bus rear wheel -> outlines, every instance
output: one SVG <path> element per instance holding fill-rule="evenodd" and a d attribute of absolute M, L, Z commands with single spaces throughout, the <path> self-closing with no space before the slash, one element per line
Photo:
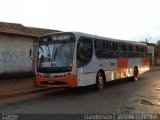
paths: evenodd
<path fill-rule="evenodd" d="M 137 81 L 138 79 L 138 72 L 139 74 L 138 69 L 136 66 L 134 69 L 133 77 L 133 81 Z"/>
<path fill-rule="evenodd" d="M 96 86 L 97 90 L 103 90 L 105 88 L 106 84 L 105 77 L 103 73 L 102 72 L 98 72 L 96 80 Z"/>

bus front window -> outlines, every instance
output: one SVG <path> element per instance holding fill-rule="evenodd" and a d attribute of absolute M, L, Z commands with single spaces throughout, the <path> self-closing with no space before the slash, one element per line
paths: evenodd
<path fill-rule="evenodd" d="M 38 72 L 47 73 L 51 73 L 66 72 L 70 71 L 72 68 L 73 57 L 75 42 L 71 41 L 63 40 L 59 40 L 57 41 L 46 43 L 41 43 L 39 46 L 37 60 L 37 70 Z"/>

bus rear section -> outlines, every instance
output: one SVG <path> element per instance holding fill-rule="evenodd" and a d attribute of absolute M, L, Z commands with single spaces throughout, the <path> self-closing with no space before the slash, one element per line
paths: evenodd
<path fill-rule="evenodd" d="M 82 86 L 86 86 L 95 84 L 97 88 L 101 90 L 105 87 L 107 82 L 110 81 L 125 78 L 131 78 L 135 81 L 137 81 L 139 76 L 140 75 L 145 72 L 149 70 L 149 61 L 147 55 L 147 47 L 145 44 L 136 42 L 125 41 L 107 38 L 103 38 L 95 36 L 85 36 L 81 37 L 80 37 L 78 42 L 77 49 L 77 76 L 79 81 L 79 85 Z"/>

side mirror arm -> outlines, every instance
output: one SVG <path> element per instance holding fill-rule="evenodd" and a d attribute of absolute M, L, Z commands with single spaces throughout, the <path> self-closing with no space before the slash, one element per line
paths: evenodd
<path fill-rule="evenodd" d="M 30 58 L 33 62 L 37 62 L 36 61 L 33 57 L 32 49 L 31 46 L 37 46 L 39 44 L 37 43 L 33 44 L 28 45 L 30 46 L 29 53 Z"/>

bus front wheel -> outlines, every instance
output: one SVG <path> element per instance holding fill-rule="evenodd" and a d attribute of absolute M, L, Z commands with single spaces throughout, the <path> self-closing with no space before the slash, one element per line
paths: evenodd
<path fill-rule="evenodd" d="M 103 72 L 98 72 L 96 80 L 96 86 L 97 90 L 103 90 L 104 89 L 106 85 L 105 76 Z"/>

